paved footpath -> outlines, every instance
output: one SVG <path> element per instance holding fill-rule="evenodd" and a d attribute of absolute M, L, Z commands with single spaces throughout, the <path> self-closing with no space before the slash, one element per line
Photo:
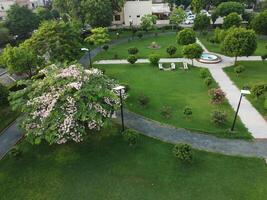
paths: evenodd
<path fill-rule="evenodd" d="M 127 111 L 124 112 L 125 125 L 129 128 L 136 130 L 145 135 L 171 143 L 175 144 L 178 143 L 186 143 L 191 145 L 195 148 L 202 150 L 219 153 L 227 155 L 260 157 L 267 158 L 267 140 L 262 140 L 248 141 L 233 139 L 228 139 L 218 138 L 214 136 L 201 134 L 195 132 L 191 132 L 184 129 L 178 129 L 168 125 L 159 123 L 134 113 Z M 120 118 L 119 114 L 115 121 L 120 122 Z"/>

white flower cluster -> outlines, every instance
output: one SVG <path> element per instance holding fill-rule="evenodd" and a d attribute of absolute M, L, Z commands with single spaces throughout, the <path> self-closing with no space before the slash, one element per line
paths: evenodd
<path fill-rule="evenodd" d="M 79 69 L 78 69 L 76 65 L 70 65 L 69 67 L 62 69 L 58 75 L 55 77 L 63 78 L 70 77 L 79 78 L 80 80 L 81 76 L 81 73 Z"/>
<path fill-rule="evenodd" d="M 95 68 L 92 68 L 88 70 L 84 70 L 86 74 L 91 75 L 101 75 L 104 73 L 100 70 Z"/>
<path fill-rule="evenodd" d="M 75 105 L 75 101 L 72 97 L 68 97 L 67 100 L 67 105 L 65 108 L 61 107 L 65 110 L 64 116 L 65 118 L 63 122 L 64 123 L 59 124 L 59 133 L 57 143 L 60 144 L 65 143 L 70 139 L 75 140 L 73 141 L 78 142 L 82 141 L 82 136 L 78 130 L 77 129 L 79 125 L 78 124 L 74 117 L 77 112 L 77 109 Z"/>
<path fill-rule="evenodd" d="M 82 86 L 82 82 L 71 82 L 73 83 L 69 83 L 67 86 L 71 88 L 75 88 L 76 90 L 80 90 Z"/>

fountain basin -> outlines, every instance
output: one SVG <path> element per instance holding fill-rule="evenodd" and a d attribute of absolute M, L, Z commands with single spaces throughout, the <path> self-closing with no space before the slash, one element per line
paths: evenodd
<path fill-rule="evenodd" d="M 214 54 L 208 53 L 203 53 L 201 56 L 201 58 L 197 59 L 199 62 L 209 64 L 215 64 L 221 62 L 222 60 L 220 57 Z"/>

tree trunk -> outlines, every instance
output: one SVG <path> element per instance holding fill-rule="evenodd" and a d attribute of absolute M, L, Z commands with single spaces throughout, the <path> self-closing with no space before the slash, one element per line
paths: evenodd
<path fill-rule="evenodd" d="M 236 66 L 237 60 L 237 56 L 235 56 L 234 66 L 235 64 Z"/>

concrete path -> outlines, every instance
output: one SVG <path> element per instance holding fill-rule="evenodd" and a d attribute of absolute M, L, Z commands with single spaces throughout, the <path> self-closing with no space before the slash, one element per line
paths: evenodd
<path fill-rule="evenodd" d="M 267 158 L 267 140 L 262 140 L 248 141 L 233 139 L 225 139 L 219 138 L 209 135 L 200 134 L 195 132 L 191 132 L 183 129 L 177 129 L 171 126 L 159 123 L 134 113 L 128 111 L 124 111 L 125 125 L 129 128 L 133 129 L 141 133 L 150 137 L 156 138 L 167 142 L 175 144 L 180 143 L 186 143 L 191 145 L 195 148 L 202 150 L 219 153 L 227 155 L 234 155 L 260 157 Z M 117 122 L 120 123 L 120 114 L 116 119 Z"/>
<path fill-rule="evenodd" d="M 18 129 L 18 122 L 16 121 L 13 123 L 2 132 L 2 135 L 0 132 L 0 160 L 13 146 L 14 145 L 23 137 L 23 133 Z"/>

